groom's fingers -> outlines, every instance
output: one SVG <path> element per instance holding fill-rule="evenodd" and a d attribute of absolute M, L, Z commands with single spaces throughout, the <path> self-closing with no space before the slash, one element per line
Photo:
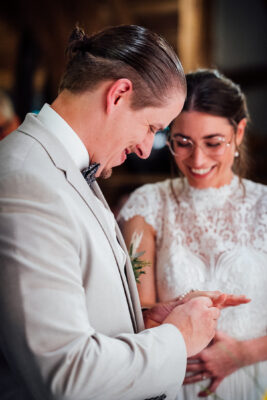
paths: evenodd
<path fill-rule="evenodd" d="M 184 302 L 187 302 L 194 298 L 199 297 L 206 297 L 210 299 L 215 307 L 219 306 L 224 303 L 225 300 L 228 295 L 223 293 L 219 291 L 195 291 L 190 293 L 184 297 Z"/>

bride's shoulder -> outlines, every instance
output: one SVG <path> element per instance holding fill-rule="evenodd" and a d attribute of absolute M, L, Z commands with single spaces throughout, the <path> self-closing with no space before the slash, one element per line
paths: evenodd
<path fill-rule="evenodd" d="M 140 202 L 147 205 L 150 209 L 151 207 L 156 208 L 168 207 L 169 202 L 171 202 L 173 190 L 177 191 L 177 187 L 181 186 L 179 177 L 175 179 L 167 179 L 160 181 L 152 183 L 145 184 L 134 190 L 130 196 L 129 201 L 133 204 L 139 204 Z"/>
<path fill-rule="evenodd" d="M 265 204 L 267 208 L 267 185 L 249 180 L 247 179 L 243 179 L 242 181 L 244 185 L 245 189 L 246 197 L 249 199 L 254 199 L 255 202 Z"/>
<path fill-rule="evenodd" d="M 158 182 L 145 184 L 134 190 L 126 201 L 119 213 L 118 220 L 122 219 L 127 220 L 138 214 L 144 217 L 147 223 L 151 224 L 158 232 L 160 229 L 160 223 L 163 210 L 165 212 L 168 208 L 170 195 L 170 179 L 166 179 L 166 180 Z"/>
<path fill-rule="evenodd" d="M 260 183 L 247 179 L 242 179 L 242 181 L 244 184 L 247 191 L 256 193 L 257 194 L 267 194 L 267 185 L 262 183 Z"/>

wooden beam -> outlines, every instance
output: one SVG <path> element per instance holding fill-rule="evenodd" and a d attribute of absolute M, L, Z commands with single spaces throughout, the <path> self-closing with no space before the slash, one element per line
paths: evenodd
<path fill-rule="evenodd" d="M 178 0 L 178 31 L 177 46 L 180 58 L 185 71 L 185 73 L 200 67 L 208 67 L 209 61 L 208 55 L 209 51 L 207 37 L 208 22 L 206 16 L 205 7 L 209 7 L 209 1 L 205 0 Z"/>
<path fill-rule="evenodd" d="M 128 4 L 125 4 L 125 1 L 119 0 L 110 0 L 110 5 L 112 6 L 116 13 L 116 16 L 118 20 L 118 24 L 133 24 L 135 23 L 134 18 L 131 11 L 130 7 L 128 7 Z"/>
<path fill-rule="evenodd" d="M 9 70 L 4 69 L 0 69 L 0 87 L 8 91 L 12 90 L 14 83 L 14 72 Z"/>
<path fill-rule="evenodd" d="M 158 2 L 154 1 L 153 3 L 145 2 L 138 4 L 134 1 L 133 3 L 129 2 L 129 5 L 133 13 L 137 15 L 146 15 L 159 14 L 163 14 L 177 12 L 177 0 L 166 0 Z"/>

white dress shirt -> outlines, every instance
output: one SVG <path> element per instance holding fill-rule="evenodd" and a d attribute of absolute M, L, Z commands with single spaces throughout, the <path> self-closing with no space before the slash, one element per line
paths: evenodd
<path fill-rule="evenodd" d="M 82 170 L 89 166 L 89 155 L 87 150 L 85 146 L 79 137 L 75 132 L 61 116 L 46 103 L 45 103 L 37 116 L 41 123 L 47 127 L 49 131 L 52 131 L 57 138 L 62 144 L 65 148 L 79 169 Z"/>

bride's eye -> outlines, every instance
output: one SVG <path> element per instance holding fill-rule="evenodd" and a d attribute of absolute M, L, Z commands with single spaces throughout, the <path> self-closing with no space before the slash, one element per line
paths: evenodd
<path fill-rule="evenodd" d="M 219 147 L 224 143 L 222 142 L 206 142 L 206 146 L 209 147 Z"/>
<path fill-rule="evenodd" d="M 179 147 L 185 148 L 188 147 L 192 147 L 192 142 L 185 138 L 179 138 L 174 140 L 176 146 Z"/>
<path fill-rule="evenodd" d="M 225 138 L 223 137 L 216 137 L 212 138 L 206 141 L 205 144 L 206 147 L 217 148 L 223 146 L 225 143 Z"/>

